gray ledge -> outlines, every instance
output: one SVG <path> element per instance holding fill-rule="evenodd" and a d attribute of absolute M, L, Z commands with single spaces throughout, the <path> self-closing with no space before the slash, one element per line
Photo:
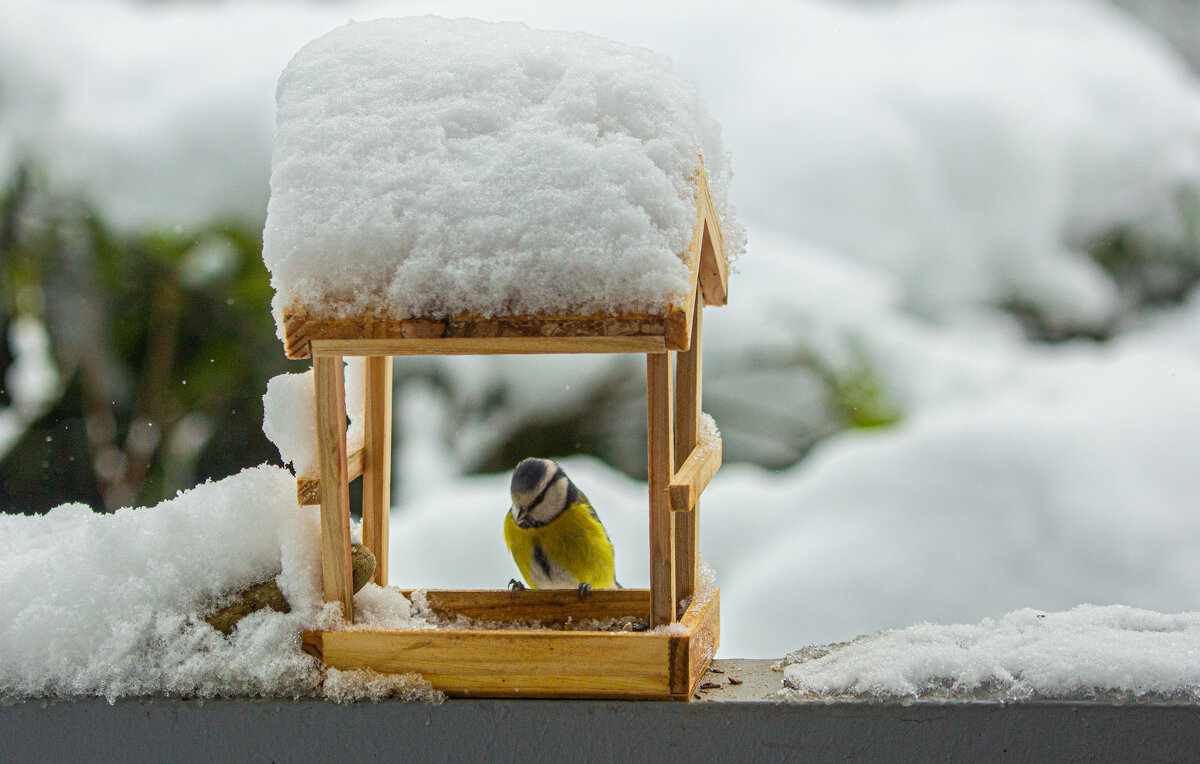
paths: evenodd
<path fill-rule="evenodd" d="M 267 761 L 344 760 L 497 760 L 842 760 L 850 758 L 897 761 L 1012 758 L 1016 760 L 1200 760 L 1200 704 L 1078 701 L 982 702 L 779 702 L 775 694 L 781 674 L 770 670 L 770 661 L 717 661 L 699 703 L 502 700 L 451 700 L 439 706 L 390 702 L 341 705 L 318 701 L 137 699 L 108 704 L 103 699 L 31 701 L 0 706 L 0 761 L 169 761 L 206 759 Z"/>

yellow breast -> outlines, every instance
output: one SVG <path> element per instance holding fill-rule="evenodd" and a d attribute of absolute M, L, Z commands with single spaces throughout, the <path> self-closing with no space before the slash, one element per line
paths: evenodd
<path fill-rule="evenodd" d="M 593 588 L 612 588 L 616 586 L 613 548 L 606 531 L 588 503 L 574 503 L 554 520 L 542 527 L 525 529 L 515 524 L 510 513 L 506 513 L 504 536 L 511 554 L 527 584 L 533 589 L 552 588 L 575 588 L 581 583 L 587 583 Z"/>

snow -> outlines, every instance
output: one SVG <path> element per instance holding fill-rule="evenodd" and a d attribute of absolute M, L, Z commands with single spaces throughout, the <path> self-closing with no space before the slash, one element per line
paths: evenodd
<path fill-rule="evenodd" d="M 1187 234 L 1188 198 L 1200 188 L 1200 90 L 1178 57 L 1127 19 L 1094 3 L 969 3 L 888 6 L 806 3 L 711 9 L 677 31 L 736 50 L 716 72 L 701 57 L 710 47 L 680 45 L 655 20 L 623 33 L 599 14 L 585 20 L 591 29 L 665 50 L 703 90 L 739 171 L 731 193 L 752 234 L 729 306 L 708 314 L 706 339 L 708 407 L 724 429 L 726 459 L 783 465 L 800 457 L 811 442 L 842 425 L 823 398 L 812 375 L 796 370 L 814 357 L 843 373 L 861 348 L 901 412 L 962 397 L 1019 362 L 1019 326 L 1002 304 L 1028 305 L 1056 330 L 1101 333 L 1135 323 L 1116 279 L 1084 254 L 1084 247 L 1126 226 L 1176 247 L 1195 264 L 1194 234 Z M 496 443 L 548 418 L 541 396 L 556 382 L 555 411 L 564 420 L 595 406 L 597 384 L 615 385 L 636 371 L 635 359 L 612 357 L 600 368 L 550 360 L 538 362 L 550 372 L 530 373 L 527 359 L 432 360 L 457 412 L 449 424 L 462 470 L 476 469 Z M 616 408 L 609 457 L 637 448 L 638 391 L 629 384 Z M 550 25 L 552 12 L 540 10 L 530 21 Z M 752 11 L 771 15 L 769 30 Z"/>
<path fill-rule="evenodd" d="M 1196 572 L 1196 539 L 1200 538 L 1193 499 L 1200 491 L 1196 454 L 1200 452 L 1200 406 L 1194 394 L 1200 371 L 1195 360 L 1172 355 L 1130 351 L 1048 364 L 1010 380 L 1010 387 L 977 401 L 913 417 L 894 430 L 835 437 L 821 446 L 801 468 L 778 480 L 734 481 L 719 473 L 704 496 L 707 535 L 721 540 L 720 548 L 703 550 L 726 583 L 725 613 L 733 624 L 772 611 L 772 631 L 724 630 L 731 655 L 768 655 L 803 644 L 833 641 L 921 620 L 942 621 L 992 616 L 1020 607 L 1065 608 L 1082 603 L 1120 603 L 1161 610 L 1188 609 L 1200 593 L 1190 577 Z M 730 527 L 719 509 L 722 504 L 755 507 L 754 529 Z M 781 596 L 776 590 L 783 581 L 795 583 Z"/>
<path fill-rule="evenodd" d="M 773 657 L 804 644 L 838 641 L 919 620 L 978 619 L 1029 606 L 1060 610 L 1082 603 L 1123 604 L 1166 611 L 1188 609 L 1200 596 L 1200 523 L 1193 500 L 1200 492 L 1200 398 L 1200 357 L 1133 346 L 1101 350 L 1089 346 L 1012 364 L 1004 383 L 953 405 L 914 414 L 895 428 L 848 432 L 828 440 L 797 468 L 777 473 L 741 464 L 725 465 L 709 485 L 702 500 L 701 555 L 720 575 L 722 594 L 722 656 Z M 405 587 L 496 588 L 516 573 L 500 538 L 507 475 L 464 478 L 401 502 L 392 515 L 390 580 Z M 645 486 L 591 459 L 568 458 L 559 463 L 591 500 L 614 542 L 618 578 L 628 587 L 648 584 Z"/>
<path fill-rule="evenodd" d="M 381 674 L 372 670 L 358 669 L 343 671 L 333 668 L 327 668 L 322 688 L 324 698 L 341 703 L 364 701 L 379 701 L 389 698 L 398 698 L 406 701 L 439 704 L 445 700 L 444 694 L 432 689 L 431 685 L 418 674 Z"/>
<path fill-rule="evenodd" d="M 270 696 L 275 697 L 324 697 L 340 701 L 388 697 L 438 702 L 440 695 L 413 677 L 382 678 L 364 673 L 323 674 L 321 663 L 300 650 L 299 633 L 302 629 L 338 627 L 342 618 L 321 597 L 318 509 L 296 505 L 294 477 L 279 467 L 260 466 L 219 481 L 206 483 L 152 508 L 124 508 L 113 514 L 99 514 L 80 504 L 62 505 L 41 516 L 0 515 L 0 601 L 5 602 L 6 616 L 0 624 L 0 699 L 100 695 L 109 699 L 152 694 L 192 697 Z M 235 592 L 273 577 L 289 602 L 292 612 L 260 611 L 244 618 L 228 638 L 202 620 Z M 398 628 L 430 628 L 400 593 L 370 584 L 357 594 L 360 627 L 383 624 Z"/>
<path fill-rule="evenodd" d="M 684 301 L 689 284 L 686 256 L 696 218 L 694 175 L 703 154 L 716 199 L 723 204 L 730 174 L 716 123 L 709 117 L 694 86 L 674 72 L 666 57 L 586 35 L 532 30 L 524 25 L 424 17 L 352 23 L 307 44 L 280 75 L 271 185 L 263 253 L 276 291 L 275 312 L 292 309 L 332 318 L 384 314 L 395 318 L 480 315 L 660 313 Z M 741 230 L 726 211 L 722 218 L 733 257 L 741 250 Z"/>
<path fill-rule="evenodd" d="M 725 463 L 703 496 L 701 547 L 722 586 L 722 655 L 766 657 L 922 621 L 989 624 L 907 631 L 914 662 L 887 674 L 888 659 L 846 660 L 893 637 L 869 639 L 791 670 L 836 693 L 890 683 L 889 693 L 935 695 L 947 686 L 1003 698 L 1056 693 L 1076 674 L 1077 688 L 1195 696 L 1189 636 L 1197 598 L 1200 403 L 1200 289 L 1180 303 L 1148 310 L 1126 299 L 1120 277 L 1097 267 L 1084 248 L 1119 231 L 1162 245 L 1195 265 L 1195 233 L 1186 229 L 1200 191 L 1200 85 L 1176 54 L 1132 20 L 1097 2 L 972 0 L 888 5 L 768 1 L 650 5 L 616 2 L 597 7 L 545 2 L 405 4 L 404 12 L 521 19 L 535 27 L 581 30 L 659 51 L 703 94 L 739 169 L 729 194 L 753 234 L 728 306 L 705 316 L 706 408 L 721 425 Z M 0 177 L 27 156 L 57 190 L 81 193 L 107 222 L 134 231 L 163 226 L 201 227 L 225 216 L 265 218 L 275 80 L 297 48 L 347 20 L 397 12 L 389 3 L 146 4 L 0 0 Z M 320 693 L 321 675 L 293 643 L 300 624 L 337 622 L 315 607 L 315 513 L 294 507 L 294 482 L 280 471 L 240 483 L 245 493 L 204 486 L 187 495 L 224 519 L 185 537 L 158 534 L 157 509 L 107 518 L 75 506 L 38 518 L 0 518 L 0 597 L 17 616 L 0 626 L 0 685 L 5 693 Z M 452 476 L 484 461 L 523 430 L 575 417 L 601 400 L 616 452 L 642 459 L 644 403 L 639 359 L 619 357 L 408 359 L 398 367 L 398 506 L 392 513 L 391 581 L 406 587 L 502 587 L 516 572 L 500 537 L 509 475 Z M 558 459 L 595 504 L 615 543 L 618 578 L 629 587 L 647 584 L 646 486 L 590 458 Z M 282 571 L 307 604 L 290 615 L 259 613 L 224 642 L 196 622 L 202 598 L 264 572 Z M 812 373 L 842 376 L 862 362 L 876 377 L 900 423 L 886 428 L 847 430 Z M 369 624 L 420 625 L 420 609 L 372 584 L 356 596 L 356 610 Z M 1027 305 L 1062 332 L 1114 333 L 1109 343 L 1031 344 L 1004 304 Z M 240 544 L 254 547 L 246 568 L 206 569 Z M 1062 675 L 1020 645 L 1062 645 Z M 156 597 L 154 608 L 120 592 L 119 574 Z M 734 462 L 790 463 L 817 445 L 799 465 L 779 472 Z M 80 558 L 79 576 L 48 561 Z M 272 436 L 301 452 L 304 434 Z M 285 402 L 276 423 L 300 427 Z M 52 569 L 56 588 L 29 587 Z M 936 639 L 964 634 L 962 651 Z M 1156 248 L 1134 250 L 1148 268 Z"/>
<path fill-rule="evenodd" d="M 895 276 L 908 307 L 948 321 L 963 311 L 1022 297 L 1060 323 L 1079 326 L 1102 325 L 1116 310 L 1112 280 L 1080 254 L 1080 245 L 1115 224 L 1161 225 L 1178 236 L 1184 222 L 1174 204 L 1180 189 L 1196 185 L 1200 164 L 1200 105 L 1194 76 L 1157 39 L 1099 3 L 960 2 L 853 8 L 831 4 L 795 4 L 765 30 L 747 17 L 728 32 L 737 38 L 752 26 L 764 36 L 736 61 L 742 72 L 770 72 L 757 88 L 731 91 L 735 101 L 714 101 L 717 116 L 744 108 L 745 119 L 725 124 L 739 170 L 739 208 L 748 216 Z M 778 150 L 780 135 L 795 136 L 786 153 Z"/>
<path fill-rule="evenodd" d="M 298 630 L 320 612 L 317 512 L 296 507 L 294 479 L 283 469 L 260 466 L 218 483 L 206 483 L 156 507 L 98 514 L 81 505 L 63 505 L 42 516 L 0 515 L 0 596 L 8 614 L 0 625 L 0 696 L 9 697 L 52 695 L 101 695 L 109 697 L 157 693 L 196 696 L 263 694 L 299 695 L 312 691 L 320 675 L 295 643 Z M 248 617 L 228 640 L 201 619 L 225 595 L 274 576 L 294 609 L 291 614 L 259 613 Z"/>
<path fill-rule="evenodd" d="M 310 369 L 304 372 L 280 374 L 270 380 L 263 398 L 264 415 L 263 426 L 264 434 L 276 447 L 284 464 L 291 464 L 296 476 L 316 477 L 319 473 L 315 400 L 316 402 L 314 372 Z M 365 410 L 365 359 L 360 357 L 346 358 L 344 377 L 346 405 L 349 422 L 346 439 L 348 452 L 360 449 L 364 443 Z"/>
<path fill-rule="evenodd" d="M 715 2 L 654 5 L 616 2 L 597 7 L 547 2 L 406 3 L 405 12 L 523 20 L 536 27 L 581 30 L 659 51 L 704 95 L 739 171 L 729 195 L 755 234 L 729 307 L 709 315 L 706 389 L 723 402 L 705 403 L 724 428 L 726 459 L 790 464 L 828 431 L 840 427 L 810 374 L 766 367 L 780 342 L 804 349 L 810 327 L 859 343 L 868 324 L 814 289 L 760 267 L 754 287 L 742 281 L 765 255 L 797 279 L 816 269 L 842 280 L 865 280 L 885 291 L 896 309 L 871 315 L 910 326 L 929 318 L 939 327 L 980 330 L 964 342 L 926 329 L 910 345 L 943 358 L 1014 328 L 997 303 L 1029 304 L 1063 330 L 1096 331 L 1130 322 L 1115 279 L 1081 254 L 1084 245 L 1125 227 L 1196 255 L 1185 229 L 1188 193 L 1200 188 L 1200 91 L 1179 56 L 1133 20 L 1095 1 L 1007 2 L 1000 0 L 896 5 L 752 0 L 735 8 Z M 129 227 L 201 226 L 230 213 L 257 221 L 265 217 L 276 79 L 302 44 L 348 21 L 396 13 L 394 5 L 365 2 L 141 5 L 110 0 L 25 2 L 5 0 L 0 55 L 21 63 L 0 67 L 0 167 L 29 155 L 59 189 L 79 191 L 99 206 L 104 219 Z M 593 402 L 597 386 L 619 384 L 638 369 L 634 359 L 613 357 L 586 366 L 538 361 L 551 376 L 530 372 L 523 357 L 428 361 L 449 387 L 450 431 L 458 470 L 476 469 L 496 447 L 525 426 L 575 416 Z M 946 383 L 934 372 L 914 381 L 906 366 L 884 380 L 904 403 L 934 387 L 955 388 L 961 368 Z M 755 307 L 764 288 L 784 314 L 750 311 L 767 323 L 747 333 L 722 332 L 734 313 Z M 613 438 L 635 444 L 639 406 L 631 399 L 616 413 Z M 753 407 L 736 401 L 748 384 L 760 390 L 762 408 L 788 412 L 763 428 Z M 874 335 L 891 329 L 876 323 L 866 340 L 876 363 Z"/>
<path fill-rule="evenodd" d="M 971 2 L 891 5 L 757 0 L 742 5 L 611 3 L 596 9 L 548 2 L 497 3 L 451 2 L 405 4 L 405 12 L 523 19 L 537 27 L 584 30 L 663 52 L 673 58 L 678 75 L 696 83 L 718 120 L 740 172 L 731 197 L 745 217 L 875 266 L 897 278 L 908 306 L 944 319 L 1014 297 L 1030 300 L 1061 324 L 1101 326 L 1117 309 L 1111 277 L 1080 256 L 1080 244 L 1124 224 L 1181 238 L 1179 194 L 1197 183 L 1198 88 L 1180 58 L 1134 21 L 1096 2 Z M 303 43 L 349 20 L 396 12 L 390 3 L 268 3 L 152 7 L 112 0 L 25 2 L 6 0 L 0 51 L 5 108 L 0 114 L 0 170 L 28 155 L 62 188 L 78 189 L 112 220 L 127 226 L 200 226 L 229 214 L 260 221 L 265 214 L 275 80 L 289 58 Z"/>
<path fill-rule="evenodd" d="M 8 328 L 8 342 L 13 359 L 4 375 L 5 387 L 10 397 L 10 405 L 0 410 L 0 457 L 7 453 L 29 424 L 42 417 L 56 400 L 61 380 L 50 350 L 50 339 L 43 323 L 29 315 L 19 316 L 12 320 Z"/>
<path fill-rule="evenodd" d="M 270 380 L 263 398 L 264 415 L 263 432 L 279 451 L 283 464 L 291 464 L 297 476 L 317 476 L 319 471 L 316 427 L 315 388 L 313 370 L 300 373 L 281 374 Z"/>
<path fill-rule="evenodd" d="M 1009 701 L 1036 698 L 1076 698 L 1115 693 L 1136 698 L 1151 696 L 1191 700 L 1200 699 L 1200 671 L 1194 659 L 1200 651 L 1200 612 L 1167 614 L 1121 606 L 1083 606 L 1064 612 L 1045 613 L 1028 608 L 1012 612 L 997 620 L 985 619 L 978 624 L 938 625 L 926 623 L 856 639 L 849 643 L 806 649 L 786 657 L 785 696 L 795 699 L 841 697 L 876 699 L 895 698 L 978 698 Z"/>
<path fill-rule="evenodd" d="M 696 447 L 702 453 L 707 453 L 715 449 L 720 441 L 720 432 L 713 417 L 706 413 L 701 412 L 698 421 L 698 434 Z"/>

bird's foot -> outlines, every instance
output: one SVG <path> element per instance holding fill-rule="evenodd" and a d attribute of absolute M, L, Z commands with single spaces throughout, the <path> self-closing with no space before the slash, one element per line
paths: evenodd
<path fill-rule="evenodd" d="M 508 588 L 510 592 L 514 593 L 518 591 L 522 591 L 526 589 L 526 586 L 521 582 L 514 578 L 509 581 L 507 588 Z"/>
<path fill-rule="evenodd" d="M 578 589 L 578 596 L 581 601 L 585 599 L 590 595 L 592 588 L 588 583 L 584 582 L 579 584 Z"/>

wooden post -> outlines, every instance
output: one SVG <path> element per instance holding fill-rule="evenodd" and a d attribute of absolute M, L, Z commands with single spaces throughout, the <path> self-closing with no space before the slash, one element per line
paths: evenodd
<path fill-rule="evenodd" d="M 650 563 L 650 628 L 671 623 L 677 620 L 675 583 L 674 514 L 670 509 L 669 488 L 674 466 L 672 414 L 673 388 L 672 352 L 647 354 L 647 401 Z"/>
<path fill-rule="evenodd" d="M 325 601 L 343 603 L 345 620 L 353 622 L 353 583 L 352 579 L 346 444 L 346 419 L 343 358 L 339 356 L 316 356 L 314 361 L 321 512 L 322 581 Z"/>
<path fill-rule="evenodd" d="M 674 471 L 679 470 L 697 444 L 702 382 L 701 374 L 702 354 L 701 342 L 702 330 L 703 298 L 698 294 L 694 302 L 690 350 L 677 353 L 674 432 Z M 694 595 L 698 577 L 698 559 L 699 500 L 691 511 L 678 513 L 674 518 L 675 558 L 675 578 L 676 594 L 680 600 Z"/>
<path fill-rule="evenodd" d="M 392 412 L 392 359 L 388 356 L 373 356 L 365 358 L 365 420 L 363 462 L 363 542 L 374 554 L 377 562 L 373 580 L 380 586 L 387 586 L 390 496 Z"/>

